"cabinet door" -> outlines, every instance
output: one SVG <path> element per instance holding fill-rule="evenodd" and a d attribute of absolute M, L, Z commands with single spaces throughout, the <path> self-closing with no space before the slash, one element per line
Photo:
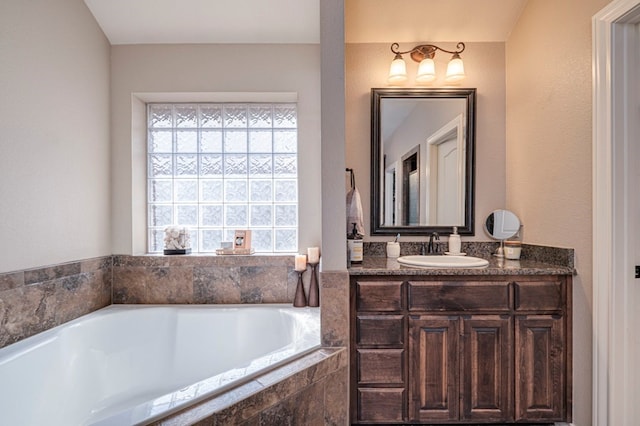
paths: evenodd
<path fill-rule="evenodd" d="M 462 420 L 503 422 L 512 419 L 513 413 L 512 383 L 513 359 L 512 331 L 511 320 L 510 316 L 482 315 L 463 319 L 462 379 Z"/>
<path fill-rule="evenodd" d="M 516 420 L 536 420 L 563 421 L 566 414 L 566 369 L 564 348 L 565 334 L 564 322 L 562 316 L 540 315 L 530 315 L 516 318 L 515 350 L 516 358 L 515 391 L 516 397 Z"/>
<path fill-rule="evenodd" d="M 454 317 L 425 315 L 410 318 L 409 357 L 410 372 L 409 377 L 409 415 L 411 421 L 453 421 L 459 418 L 459 317 Z"/>

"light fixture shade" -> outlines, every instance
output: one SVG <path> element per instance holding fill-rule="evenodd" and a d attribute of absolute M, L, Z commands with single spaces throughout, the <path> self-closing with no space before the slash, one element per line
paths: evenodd
<path fill-rule="evenodd" d="M 448 82 L 456 82 L 461 80 L 465 78 L 464 65 L 462 60 L 458 54 L 454 54 L 451 60 L 448 64 L 447 69 L 445 81 Z"/>
<path fill-rule="evenodd" d="M 418 72 L 416 78 L 416 82 L 421 83 L 426 83 L 434 81 L 436 79 L 435 68 L 435 64 L 432 58 L 424 58 L 420 63 L 418 68 Z"/>
<path fill-rule="evenodd" d="M 407 80 L 407 76 L 406 65 L 404 61 L 401 56 L 397 54 L 391 64 L 389 73 L 388 82 L 392 84 L 396 84 L 405 82 Z"/>

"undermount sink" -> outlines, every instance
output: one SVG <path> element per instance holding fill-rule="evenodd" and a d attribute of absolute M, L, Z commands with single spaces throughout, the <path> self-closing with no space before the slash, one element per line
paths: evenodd
<path fill-rule="evenodd" d="M 402 256 L 397 259 L 399 263 L 410 266 L 421 267 L 457 268 L 476 268 L 485 267 L 489 264 L 488 260 L 476 257 L 468 256 L 444 255 L 412 255 L 408 256 Z"/>

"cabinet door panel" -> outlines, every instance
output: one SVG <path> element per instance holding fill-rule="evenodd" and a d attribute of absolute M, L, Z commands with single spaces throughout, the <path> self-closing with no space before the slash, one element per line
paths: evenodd
<path fill-rule="evenodd" d="M 562 316 L 533 316 L 516 317 L 516 375 L 515 379 L 516 405 L 516 420 L 537 420 L 562 421 L 565 415 L 565 407 L 566 389 L 563 348 L 564 344 L 564 329 Z"/>
<path fill-rule="evenodd" d="M 501 316 L 485 315 L 463 320 L 464 334 L 463 347 L 462 394 L 462 420 L 506 421 L 512 418 L 513 409 L 512 388 L 512 358 L 511 354 L 513 349 L 510 317 L 501 318 Z"/>
<path fill-rule="evenodd" d="M 358 384 L 373 384 L 400 385 L 404 385 L 404 350 L 400 349 L 357 349 L 358 380 Z"/>
<path fill-rule="evenodd" d="M 405 392 L 404 388 L 358 388 L 358 420 L 370 422 L 400 422 L 404 420 L 404 412 L 403 408 L 406 404 L 405 399 Z"/>
<path fill-rule="evenodd" d="M 409 355 L 410 359 L 409 363 L 411 373 L 409 391 L 409 419 L 418 421 L 455 420 L 459 418 L 459 388 L 458 384 L 459 368 L 459 321 L 458 317 L 433 316 L 422 316 L 410 319 Z"/>

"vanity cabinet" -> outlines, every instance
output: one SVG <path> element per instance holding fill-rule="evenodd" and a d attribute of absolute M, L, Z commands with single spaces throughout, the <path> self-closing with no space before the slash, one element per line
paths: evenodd
<path fill-rule="evenodd" d="M 479 277 L 405 276 L 401 277 L 355 276 L 351 278 L 351 358 L 351 423 L 369 424 L 536 423 L 571 421 L 570 276 L 483 276 Z"/>

